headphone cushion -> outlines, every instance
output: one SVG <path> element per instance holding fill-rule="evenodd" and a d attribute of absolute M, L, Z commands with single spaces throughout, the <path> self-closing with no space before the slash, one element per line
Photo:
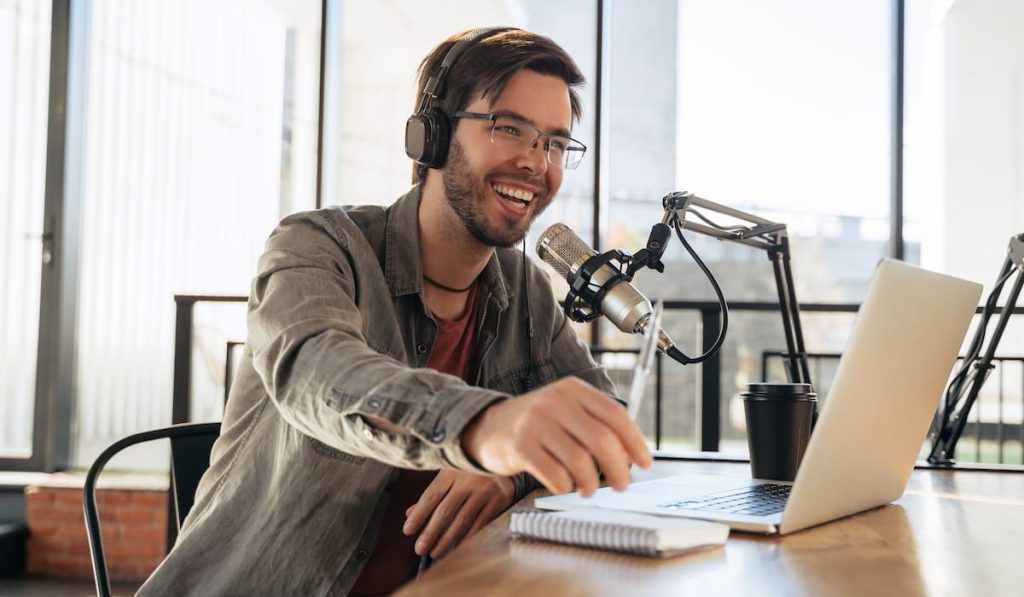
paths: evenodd
<path fill-rule="evenodd" d="M 405 146 L 407 156 L 417 162 L 430 168 L 439 168 L 444 166 L 446 160 L 450 135 L 449 118 L 440 110 L 435 108 L 423 113 L 414 114 L 407 120 L 405 135 Z"/>
<path fill-rule="evenodd" d="M 450 139 L 450 124 L 448 116 L 441 109 L 434 108 L 429 111 L 426 117 L 430 122 L 433 135 L 430 145 L 430 152 L 429 159 L 424 159 L 424 163 L 431 168 L 441 168 L 445 165 L 447 157 Z"/>
<path fill-rule="evenodd" d="M 421 162 L 426 150 L 426 142 L 429 135 L 428 130 L 429 124 L 423 116 L 419 114 L 414 114 L 407 119 L 405 131 L 405 150 L 408 157 L 417 162 Z"/>

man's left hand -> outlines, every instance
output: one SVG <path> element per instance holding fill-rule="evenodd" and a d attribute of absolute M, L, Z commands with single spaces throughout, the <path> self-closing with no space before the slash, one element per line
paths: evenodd
<path fill-rule="evenodd" d="M 514 496 L 514 484 L 508 477 L 482 475 L 446 469 L 440 471 L 418 501 L 406 511 L 407 519 L 403 527 L 403 534 L 410 536 L 422 530 L 414 548 L 418 555 L 429 554 L 435 558 L 442 557 L 465 538 L 472 535 L 510 506 Z"/>

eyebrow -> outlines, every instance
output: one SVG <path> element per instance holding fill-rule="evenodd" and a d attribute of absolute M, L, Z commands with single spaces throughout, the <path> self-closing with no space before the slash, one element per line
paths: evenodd
<path fill-rule="evenodd" d="M 509 110 L 497 110 L 492 113 L 501 116 L 506 116 L 514 118 L 530 124 L 539 130 L 540 129 L 533 120 L 517 112 Z M 562 128 L 558 128 L 553 130 L 545 132 L 551 135 L 562 136 L 571 138 L 571 133 L 568 129 Z"/>

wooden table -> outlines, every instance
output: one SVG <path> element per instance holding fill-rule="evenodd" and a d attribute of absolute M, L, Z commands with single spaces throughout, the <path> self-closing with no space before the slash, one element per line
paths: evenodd
<path fill-rule="evenodd" d="M 651 559 L 514 538 L 507 531 L 509 513 L 504 514 L 402 590 L 398 595 L 526 595 L 530 597 L 590 595 L 885 595 L 1024 595 L 1024 472 L 916 470 L 903 497 L 893 504 L 781 538 L 733 532 L 725 546 L 665 559 Z M 698 472 L 749 474 L 747 463 L 660 461 L 649 471 L 636 473 L 635 480 Z M 529 508 L 544 492 L 536 491 L 512 509 Z"/>

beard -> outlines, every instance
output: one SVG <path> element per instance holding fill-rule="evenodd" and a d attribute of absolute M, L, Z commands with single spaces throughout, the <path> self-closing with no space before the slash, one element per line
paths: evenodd
<path fill-rule="evenodd" d="M 514 246 L 524 238 L 531 223 L 547 206 L 545 205 L 527 218 L 518 218 L 510 214 L 502 214 L 500 226 L 491 226 L 483 207 L 489 184 L 481 178 L 477 177 L 467 159 L 460 143 L 452 138 L 446 167 L 442 171 L 442 180 L 447 201 L 463 225 L 476 240 L 485 245 L 494 247 L 507 248 Z M 542 200 L 538 195 L 533 201 Z"/>

